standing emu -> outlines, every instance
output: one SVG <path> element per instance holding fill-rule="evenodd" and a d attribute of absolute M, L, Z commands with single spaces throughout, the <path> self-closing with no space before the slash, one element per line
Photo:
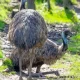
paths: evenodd
<path fill-rule="evenodd" d="M 69 36 L 73 35 L 72 34 L 70 30 L 66 30 L 62 31 L 61 35 L 62 39 L 62 43 L 59 45 L 56 44 L 52 38 L 52 40 L 48 38 L 47 39 L 42 47 L 43 48 L 36 49 L 36 50 L 35 54 L 36 52 L 35 58 L 33 62 L 33 66 L 32 64 L 33 67 L 37 67 L 37 68 L 36 72 L 39 73 L 40 71 L 40 67 L 44 64 L 53 64 L 54 63 L 63 56 L 68 47 L 68 40 Z M 12 60 L 13 64 L 15 70 L 18 71 L 19 70 L 19 66 L 17 65 L 19 65 L 18 60 L 19 62 L 19 53 L 17 49 L 17 47 L 11 55 L 10 58 Z M 27 58 L 26 59 L 27 55 L 25 54 L 24 53 L 24 57 L 22 61 L 22 69 L 26 69 L 28 67 L 29 63 L 30 60 Z M 53 36 L 49 34 L 49 37 L 54 38 L 54 34 Z M 26 64 L 28 65 L 25 65 Z"/>
<path fill-rule="evenodd" d="M 31 77 L 31 73 L 32 65 L 35 54 L 35 48 L 37 47 L 41 47 L 47 38 L 47 28 L 44 20 L 39 14 L 39 13 L 34 10 L 28 9 L 24 10 L 22 10 L 15 15 L 9 27 L 8 38 L 11 43 L 16 47 L 17 47 L 19 54 L 19 64 L 20 72 L 20 76 L 19 80 L 22 80 L 22 71 L 21 73 L 22 69 L 22 59 L 24 58 L 24 54 L 27 56 L 25 57 L 30 59 L 29 63 L 30 63 L 28 70 L 29 76 L 29 80 Z"/>
<path fill-rule="evenodd" d="M 20 6 L 20 10 L 25 9 L 25 6 L 26 0 L 21 0 Z"/>

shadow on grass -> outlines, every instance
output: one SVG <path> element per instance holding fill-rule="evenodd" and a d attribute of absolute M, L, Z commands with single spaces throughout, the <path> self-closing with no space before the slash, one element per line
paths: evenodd
<path fill-rule="evenodd" d="M 71 12 L 73 11 L 69 9 L 65 9 L 65 12 L 68 19 L 69 19 L 74 23 L 78 22 L 77 21 L 77 18 L 73 12 Z"/>
<path fill-rule="evenodd" d="M 6 23 L 4 21 L 0 20 L 0 31 L 3 31 L 4 26 L 5 28 Z"/>

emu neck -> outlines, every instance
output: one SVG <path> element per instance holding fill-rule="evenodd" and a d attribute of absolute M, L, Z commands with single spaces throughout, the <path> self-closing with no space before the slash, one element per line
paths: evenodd
<path fill-rule="evenodd" d="M 62 51 L 66 51 L 68 47 L 68 45 L 67 47 L 68 42 L 67 38 L 63 32 L 62 31 L 62 35 L 63 47 Z"/>
<path fill-rule="evenodd" d="M 68 47 L 67 43 L 68 45 L 68 43 L 67 39 L 64 33 L 62 33 L 62 39 L 63 43 L 59 46 L 58 50 L 60 51 L 58 52 L 66 51 Z"/>
<path fill-rule="evenodd" d="M 25 9 L 25 4 L 26 0 L 21 0 L 20 10 Z"/>

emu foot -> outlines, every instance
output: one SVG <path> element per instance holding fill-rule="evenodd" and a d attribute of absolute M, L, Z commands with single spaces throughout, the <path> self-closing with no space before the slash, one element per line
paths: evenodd
<path fill-rule="evenodd" d="M 41 73 L 35 73 L 31 75 L 33 76 L 31 77 L 46 77 Z"/>
<path fill-rule="evenodd" d="M 45 77 L 42 73 L 38 73 L 39 77 Z"/>

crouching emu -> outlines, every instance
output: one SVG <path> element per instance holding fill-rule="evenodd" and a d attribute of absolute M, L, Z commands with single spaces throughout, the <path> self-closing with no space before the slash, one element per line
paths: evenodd
<path fill-rule="evenodd" d="M 22 69 L 22 59 L 23 61 L 24 57 L 25 54 L 27 59 L 28 57 L 30 61 L 29 62 L 29 66 L 28 70 L 29 76 L 29 80 L 31 77 L 31 73 L 32 65 L 35 53 L 35 48 L 37 47 L 41 47 L 47 38 L 47 28 L 44 20 L 39 14 L 39 13 L 34 10 L 28 9 L 24 10 L 22 10 L 15 15 L 9 27 L 8 38 L 11 43 L 16 47 L 17 47 L 19 54 L 18 52 L 19 56 L 18 58 L 19 64 L 20 65 L 18 65 L 20 69 L 20 76 L 19 80 L 22 80 L 22 71 L 21 73 Z"/>
<path fill-rule="evenodd" d="M 39 73 L 40 71 L 40 67 L 44 64 L 51 64 L 55 63 L 58 59 L 60 59 L 67 49 L 68 47 L 68 40 L 69 36 L 73 35 L 72 34 L 70 30 L 65 30 L 61 33 L 62 41 L 61 45 L 58 45 L 54 42 L 55 41 L 48 38 L 47 39 L 43 46 L 41 47 L 43 48 L 36 49 L 35 60 L 34 58 L 33 65 L 31 66 L 36 67 L 37 67 L 37 68 L 36 72 Z M 11 55 L 10 58 L 12 61 L 13 62 L 14 70 L 18 71 L 19 69 L 19 61 L 18 63 L 19 59 L 19 53 L 17 49 L 18 48 L 16 48 Z M 26 57 L 28 56 L 25 54 L 24 53 L 24 58 L 22 60 L 22 69 L 26 70 L 25 69 L 29 66 L 29 63 L 30 59 Z M 50 37 L 54 37 L 54 34 L 53 36 L 49 35 L 49 37 L 52 36 Z"/>

